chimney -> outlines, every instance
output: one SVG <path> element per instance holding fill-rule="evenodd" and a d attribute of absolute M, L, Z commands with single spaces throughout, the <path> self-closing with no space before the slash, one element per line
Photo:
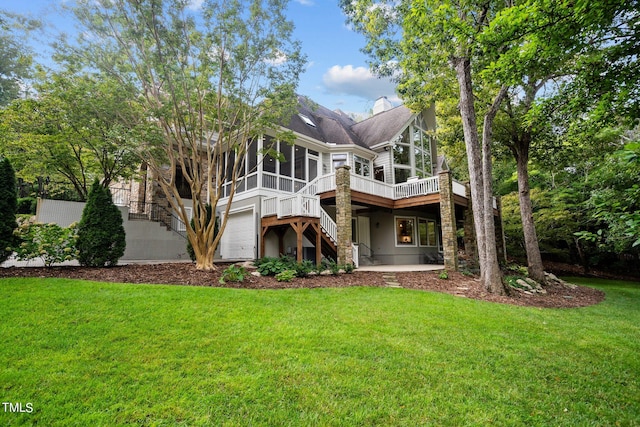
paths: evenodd
<path fill-rule="evenodd" d="M 375 115 L 393 108 L 392 104 L 391 103 L 387 98 L 386 96 L 381 96 L 383 97 L 378 98 L 375 103 L 373 109 L 373 114 Z"/>

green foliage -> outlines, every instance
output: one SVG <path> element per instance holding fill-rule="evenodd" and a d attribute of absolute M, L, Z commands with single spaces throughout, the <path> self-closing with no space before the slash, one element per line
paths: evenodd
<path fill-rule="evenodd" d="M 547 259 L 556 261 L 569 262 L 574 253 L 575 245 L 573 233 L 584 223 L 585 219 L 581 193 L 570 188 L 563 187 L 550 190 L 534 189 L 530 192 L 537 234 L 542 255 Z M 515 191 L 502 197 L 502 209 L 505 238 L 509 257 L 522 261 L 526 259 L 519 204 L 518 195 Z"/>
<path fill-rule="evenodd" d="M 640 185 L 639 181 L 640 173 L 640 144 L 628 144 L 620 150 L 606 157 L 604 161 L 591 175 L 589 179 L 589 185 L 591 189 L 590 197 L 587 201 L 588 213 L 592 222 L 594 231 L 590 230 L 584 230 L 582 235 L 576 234 L 584 239 L 589 236 L 603 248 L 618 253 L 632 251 L 640 245 Z"/>
<path fill-rule="evenodd" d="M 15 242 L 14 231 L 17 226 L 16 218 L 17 208 L 17 196 L 15 172 L 10 162 L 7 158 L 1 158 L 0 161 L 0 263 L 4 262 L 12 253 Z"/>
<path fill-rule="evenodd" d="M 328 269 L 337 274 L 339 268 L 335 262 L 331 260 L 323 259 L 320 267 L 316 268 L 316 266 L 311 260 L 304 260 L 298 263 L 293 257 L 285 255 L 278 257 L 264 257 L 255 261 L 254 264 L 262 276 L 275 276 L 286 271 L 294 271 L 296 277 L 307 277 L 312 271 L 320 272 Z"/>
<path fill-rule="evenodd" d="M 276 280 L 279 282 L 283 281 L 288 282 L 289 282 L 294 278 L 298 275 L 297 274 L 296 270 L 285 270 L 275 275 Z"/>
<path fill-rule="evenodd" d="M 0 62 L 0 108 L 6 105 L 12 100 L 18 98 L 23 90 L 23 79 L 29 77 L 30 73 L 29 69 L 32 63 L 31 52 L 28 44 L 18 36 L 17 28 L 35 24 L 35 22 L 27 22 L 20 17 L 11 15 L 3 11 L 0 17 Z"/>
<path fill-rule="evenodd" d="M 15 247 L 16 256 L 18 260 L 27 261 L 37 258 L 41 259 L 47 267 L 57 263 L 77 259 L 78 253 L 76 248 L 77 234 L 77 225 L 73 224 L 69 227 L 64 228 L 54 223 L 46 224 L 27 221 L 19 225 L 15 233 L 19 243 Z"/>
<path fill-rule="evenodd" d="M 222 275 L 219 280 L 220 284 L 224 284 L 227 282 L 239 282 L 237 283 L 243 282 L 248 275 L 247 270 L 243 267 L 235 264 L 228 267 L 223 271 Z"/>
<path fill-rule="evenodd" d="M 0 113 L 0 124 L 6 126 L 5 147 L 6 155 L 14 161 L 22 179 L 33 180 L 39 176 L 47 176 L 56 181 L 66 182 L 76 191 L 78 200 L 86 200 L 91 182 L 95 178 L 106 184 L 122 178 L 127 179 L 135 174 L 141 162 L 136 152 L 141 139 L 146 137 L 141 130 L 148 125 L 130 101 L 135 95 L 132 88 L 106 75 L 75 74 L 73 69 L 50 74 L 40 73 L 35 85 L 39 98 L 16 100 Z"/>
<path fill-rule="evenodd" d="M 449 278 L 449 276 L 447 270 L 443 270 L 438 274 L 438 278 L 444 280 L 450 279 Z"/>
<path fill-rule="evenodd" d="M 297 105 L 296 85 L 306 62 L 299 43 L 294 38 L 294 26 L 286 15 L 286 0 L 238 1 L 212 0 L 204 2 L 194 12 L 188 2 L 174 0 L 95 2 L 91 0 L 77 0 L 71 7 L 81 33 L 93 36 L 82 37 L 71 46 L 63 41 L 57 45 L 57 56 L 81 70 L 95 70 L 123 82 L 135 93 L 127 99 L 151 126 L 141 129 L 154 136 L 143 135 L 136 148 L 151 170 L 160 176 L 159 185 L 175 211 L 181 210 L 175 180 L 179 169 L 188 184 L 194 205 L 202 206 L 205 198 L 215 207 L 221 197 L 226 197 L 221 185 L 231 183 L 228 203 L 232 202 L 236 184 L 245 173 L 246 156 L 259 136 L 268 130 L 276 132 L 279 139 L 293 137 L 293 132 L 282 132 L 280 124 L 289 120 Z M 212 253 L 219 241 L 199 229 L 191 243 L 201 249 L 195 251 L 197 268 L 213 269 Z M 193 219 L 200 224 L 206 213 L 202 209 L 193 209 Z M 211 178 L 226 160 L 226 171 L 216 179 Z M 221 217 L 220 229 L 224 231 L 229 215 Z M 169 158 L 173 167 L 166 171 Z"/>
<path fill-rule="evenodd" d="M 295 264 L 295 260 L 293 258 L 286 256 L 280 257 L 264 257 L 256 261 L 255 264 L 257 268 L 259 273 L 264 276 L 274 276 L 279 273 L 283 271 L 292 269 Z"/>
<path fill-rule="evenodd" d="M 93 184 L 78 227 L 78 237 L 77 241 L 78 259 L 81 265 L 93 267 L 115 266 L 124 253 L 126 244 L 125 232 L 121 212 L 113 203 L 109 189 L 104 187 L 96 180 Z"/>
<path fill-rule="evenodd" d="M 37 206 L 37 199 L 33 197 L 26 197 L 22 198 L 17 198 L 17 214 L 28 214 L 35 215 Z"/>
<path fill-rule="evenodd" d="M 312 261 L 308 260 L 304 260 L 301 262 L 297 263 L 297 262 L 293 265 L 293 269 L 296 273 L 296 277 L 307 277 L 311 272 L 315 271 L 316 266 L 315 265 Z"/>
<path fill-rule="evenodd" d="M 319 273 L 320 272 L 328 270 L 332 273 L 330 274 L 336 275 L 339 273 L 340 267 L 334 259 L 330 258 L 323 258 L 318 269 Z"/>

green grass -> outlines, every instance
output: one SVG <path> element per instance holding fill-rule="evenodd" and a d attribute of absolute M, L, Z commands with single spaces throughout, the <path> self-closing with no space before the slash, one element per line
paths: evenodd
<path fill-rule="evenodd" d="M 33 405 L 33 413 L 9 413 L 0 406 L 0 425 L 66 425 L 89 426 L 139 425 L 308 426 L 527 425 L 640 426 L 640 284 L 605 281 L 587 282 L 606 291 L 607 299 L 597 306 L 575 309 L 545 309 L 514 307 L 453 297 L 449 295 L 390 288 L 362 288 L 279 290 L 240 290 L 175 286 L 110 284 L 56 279 L 1 279 L 0 284 L 0 400 Z"/>

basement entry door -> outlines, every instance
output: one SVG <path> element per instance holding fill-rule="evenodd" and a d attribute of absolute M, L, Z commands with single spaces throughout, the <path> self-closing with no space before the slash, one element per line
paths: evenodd
<path fill-rule="evenodd" d="M 227 223 L 224 233 L 221 239 L 221 248 L 220 253 L 222 259 L 234 260 L 247 259 L 255 259 L 255 245 L 257 234 L 255 228 L 254 213 L 253 209 L 230 214 Z"/>

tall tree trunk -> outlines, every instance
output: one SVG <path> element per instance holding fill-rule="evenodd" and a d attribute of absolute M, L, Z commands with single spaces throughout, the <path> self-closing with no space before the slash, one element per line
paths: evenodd
<path fill-rule="evenodd" d="M 502 273 L 499 265 L 496 238 L 494 212 L 493 202 L 492 165 L 491 145 L 493 134 L 493 122 L 501 104 L 507 94 L 507 86 L 503 86 L 495 97 L 491 106 L 484 117 L 482 140 L 482 158 L 484 182 L 483 181 L 484 199 L 483 214 L 485 234 L 487 240 L 486 251 L 486 257 L 487 261 L 485 277 L 486 277 L 485 286 L 489 292 L 501 295 L 506 294 L 506 289 L 502 281 Z"/>
<path fill-rule="evenodd" d="M 529 277 L 539 283 L 544 283 L 545 279 L 544 272 L 534 220 L 530 195 L 530 186 L 529 181 L 528 166 L 530 139 L 529 135 L 524 135 L 519 140 L 515 148 L 517 168 L 518 191 L 521 219 L 523 230 Z"/>
<path fill-rule="evenodd" d="M 504 294 L 505 291 L 497 258 L 497 252 L 495 238 L 495 230 L 493 224 L 493 210 L 492 203 L 490 153 L 484 155 L 479 140 L 473 94 L 470 64 L 469 58 L 454 58 L 452 63 L 457 75 L 460 92 L 460 109 L 469 169 L 471 196 L 475 209 L 473 209 L 481 277 L 482 283 L 489 292 Z M 493 117 L 489 114 L 489 122 L 485 119 L 485 125 L 490 127 Z M 487 206 L 491 207 L 487 213 Z M 490 143 L 490 131 L 488 135 Z"/>

